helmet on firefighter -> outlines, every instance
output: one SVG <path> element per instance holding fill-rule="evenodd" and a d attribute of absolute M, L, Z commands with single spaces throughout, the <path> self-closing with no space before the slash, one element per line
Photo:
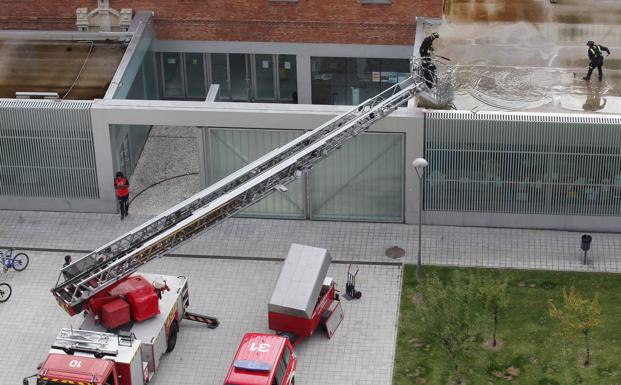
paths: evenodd
<path fill-rule="evenodd" d="M 434 32 L 430 35 L 435 39 L 439 38 L 439 34 L 436 32 Z"/>
<path fill-rule="evenodd" d="M 587 43 L 587 46 L 590 46 L 594 45 L 594 41 L 589 40 Z"/>

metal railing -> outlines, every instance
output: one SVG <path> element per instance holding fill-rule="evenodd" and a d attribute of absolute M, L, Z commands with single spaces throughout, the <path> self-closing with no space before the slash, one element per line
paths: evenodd
<path fill-rule="evenodd" d="M 454 84 L 454 67 L 442 60 L 433 57 L 429 58 L 419 58 L 411 59 L 411 73 L 416 82 L 420 82 L 426 86 L 418 96 L 430 103 L 437 108 L 452 108 Z"/>

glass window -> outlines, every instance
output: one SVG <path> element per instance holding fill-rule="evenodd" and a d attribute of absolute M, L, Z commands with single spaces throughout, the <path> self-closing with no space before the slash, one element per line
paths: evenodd
<path fill-rule="evenodd" d="M 409 77 L 409 60 L 405 59 L 346 58 L 312 57 L 311 62 L 312 84 L 312 96 L 313 104 L 339 104 L 356 105 L 376 95 L 380 92 Z"/>
<path fill-rule="evenodd" d="M 326 104 L 330 105 L 339 104 L 349 104 L 347 101 L 347 83 L 346 79 L 347 69 L 347 58 L 320 58 L 311 57 L 312 96 L 312 104 Z"/>
<path fill-rule="evenodd" d="M 274 379 L 276 380 L 277 384 L 282 384 L 284 378 L 286 373 L 286 367 L 282 359 L 278 361 L 278 365 L 275 373 L 275 377 Z"/>
<path fill-rule="evenodd" d="M 215 84 L 219 84 L 220 98 L 224 100 L 230 100 L 228 77 L 228 65 L 227 54 L 221 54 L 213 53 L 210 55 L 211 61 L 212 83 Z"/>
<path fill-rule="evenodd" d="M 174 53 L 164 52 L 162 55 L 163 66 L 164 86 L 164 97 L 182 97 L 184 93 L 183 91 L 183 87 L 181 71 L 182 70 L 181 63 L 181 53 Z"/>
<path fill-rule="evenodd" d="M 205 79 L 203 57 L 202 53 L 185 53 L 185 62 L 187 85 L 187 96 L 191 98 L 205 98 L 206 94 L 205 85 Z"/>
<path fill-rule="evenodd" d="M 278 67 L 279 89 L 279 101 L 296 103 L 298 102 L 297 85 L 297 80 L 296 55 L 278 55 Z"/>
<path fill-rule="evenodd" d="M 285 364 L 285 366 L 288 366 L 289 364 L 291 353 L 290 348 L 289 350 L 288 346 L 285 346 L 282 358 Z"/>
<path fill-rule="evenodd" d="M 255 82 L 256 86 L 255 95 L 257 100 L 275 100 L 274 73 L 274 55 L 257 54 L 255 57 L 255 75 L 256 77 Z"/>

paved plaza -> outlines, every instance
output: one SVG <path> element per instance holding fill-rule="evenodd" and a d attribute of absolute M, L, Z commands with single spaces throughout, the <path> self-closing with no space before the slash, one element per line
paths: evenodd
<path fill-rule="evenodd" d="M 144 271 L 184 275 L 190 278 L 191 310 L 219 317 L 223 325 L 211 331 L 198 324 L 184 322 L 176 350 L 163 360 L 153 384 L 221 384 L 241 336 L 248 331 L 267 332 L 266 305 L 276 280 L 282 260 L 292 242 L 327 248 L 337 262 L 358 262 L 360 269 L 358 286 L 364 297 L 358 302 L 344 302 L 345 320 L 331 341 L 322 332 L 301 343 L 297 349 L 300 359 L 298 384 L 390 384 L 394 356 L 402 262 L 414 263 L 417 244 L 415 225 L 244 219 L 235 218 L 183 245 L 170 256 L 151 262 Z M 8 302 L 0 305 L 0 339 L 3 343 L 3 358 L 0 368 L 4 374 L 2 383 L 19 383 L 24 376 L 32 374 L 37 364 L 42 360 L 60 327 L 78 326 L 80 316 L 70 318 L 58 307 L 48 290 L 55 284 L 64 254 L 70 253 L 77 257 L 106 243 L 148 219 L 148 216 L 132 215 L 122 223 L 117 215 L 38 212 L 0 211 L 2 247 L 12 246 L 29 252 L 31 264 L 23 273 L 10 272 L 2 278 L 13 286 L 13 296 Z M 587 271 L 619 271 L 621 267 L 621 236 L 614 234 L 595 234 L 589 264 L 582 265 L 578 233 L 526 230 L 447 227 L 424 227 L 423 258 L 426 264 Z M 334 263 L 329 272 L 343 288 L 347 263 Z M 385 249 L 396 245 L 406 249 L 405 258 L 393 260 L 385 256 Z"/>
<path fill-rule="evenodd" d="M 164 357 L 153 381 L 154 385 L 197 385 L 222 384 L 238 344 L 245 332 L 271 332 L 267 328 L 267 304 L 280 270 L 281 262 L 168 257 L 153 261 L 143 271 L 188 276 L 189 282 L 191 311 L 218 317 L 222 324 L 215 330 L 208 329 L 203 324 L 182 321 L 178 342 L 174 351 Z M 401 281 L 401 266 L 363 266 L 359 281 L 365 291 L 362 299 L 355 302 L 342 301 L 345 319 L 331 340 L 321 330 L 295 348 L 300 361 L 296 384 L 360 384 L 365 385 L 390 384 L 396 334 L 398 295 Z M 37 364 L 44 360 L 52 342 L 61 327 L 78 327 L 82 316 L 69 317 L 56 303 L 48 290 L 55 283 L 64 253 L 31 252 L 31 265 L 21 273 L 11 272 L 7 278 L 13 287 L 13 296 L 0 307 L 0 338 L 3 348 L 3 359 L 0 365 L 2 384 L 18 384 L 26 376 L 34 373 Z M 346 273 L 346 265 L 333 263 L 328 274 L 341 282 Z"/>

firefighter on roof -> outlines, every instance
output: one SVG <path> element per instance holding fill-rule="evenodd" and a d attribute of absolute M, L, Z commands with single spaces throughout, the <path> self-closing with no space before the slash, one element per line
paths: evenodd
<path fill-rule="evenodd" d="M 433 41 L 439 37 L 438 32 L 434 32 L 424 39 L 420 47 L 419 52 L 421 59 L 422 73 L 425 83 L 430 90 L 432 88 L 436 80 L 436 67 L 432 60 L 431 56 L 434 51 L 433 45 Z"/>
<path fill-rule="evenodd" d="M 604 62 L 603 51 L 607 52 L 607 56 L 610 55 L 610 51 L 607 47 L 600 45 L 595 44 L 593 41 L 588 41 L 587 46 L 589 47 L 588 51 L 589 61 L 590 59 L 589 69 L 587 75 L 583 79 L 589 82 L 593 71 L 596 67 L 598 69 L 599 81 L 602 81 L 603 77 L 603 73 L 602 68 Z"/>

